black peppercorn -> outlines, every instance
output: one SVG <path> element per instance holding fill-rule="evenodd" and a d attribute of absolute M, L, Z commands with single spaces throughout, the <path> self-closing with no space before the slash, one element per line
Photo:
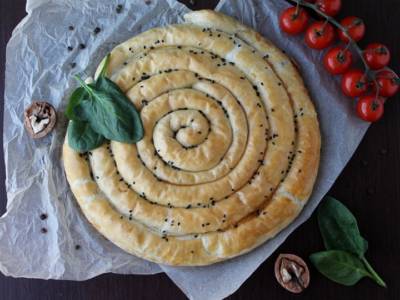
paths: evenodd
<path fill-rule="evenodd" d="M 47 219 L 48 215 L 47 217 L 47 214 L 43 213 L 40 215 L 40 219 L 43 220 Z"/>
<path fill-rule="evenodd" d="M 116 13 L 118 13 L 118 14 L 122 12 L 123 6 L 124 5 L 118 4 L 116 7 Z"/>
<path fill-rule="evenodd" d="M 49 231 L 45 228 L 41 228 L 41 233 L 43 233 L 44 234 L 48 232 Z"/>
<path fill-rule="evenodd" d="M 93 32 L 95 34 L 96 34 L 100 33 L 101 29 L 98 27 L 96 27 Z"/>
<path fill-rule="evenodd" d="M 71 31 L 75 30 L 74 29 L 74 26 L 71 25 L 67 28 Z"/>
<path fill-rule="evenodd" d="M 80 44 L 79 45 L 80 50 L 81 49 L 85 49 L 86 47 L 86 45 L 82 43 Z"/>

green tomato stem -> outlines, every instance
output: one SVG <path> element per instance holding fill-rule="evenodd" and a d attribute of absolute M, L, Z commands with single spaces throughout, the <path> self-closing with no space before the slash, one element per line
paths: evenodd
<path fill-rule="evenodd" d="M 380 276 L 379 276 L 368 262 L 365 257 L 362 257 L 361 259 L 363 262 L 365 266 L 370 273 L 371 274 L 371 278 L 379 285 L 386 288 L 387 286 L 386 284 Z"/>
<path fill-rule="evenodd" d="M 318 8 L 315 4 L 310 3 L 303 0 L 289 0 L 299 5 L 309 8 L 319 15 L 326 19 L 326 22 L 329 22 L 342 31 L 349 40 L 349 44 L 352 46 L 359 56 L 364 66 L 366 76 L 370 78 L 374 83 L 376 87 L 377 93 L 378 97 L 380 87 L 377 82 L 376 77 L 377 72 L 373 72 L 368 65 L 363 55 L 363 51 L 353 39 L 348 32 L 348 28 L 343 26 L 332 17 L 326 14 L 320 10 Z"/>

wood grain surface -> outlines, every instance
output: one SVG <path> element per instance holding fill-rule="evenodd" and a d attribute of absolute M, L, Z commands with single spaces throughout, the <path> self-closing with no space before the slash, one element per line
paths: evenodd
<path fill-rule="evenodd" d="M 385 107 L 385 115 L 383 120 L 371 126 L 355 154 L 332 188 L 329 194 L 343 201 L 358 218 L 361 231 L 371 244 L 366 257 L 387 282 L 388 288 L 382 289 L 366 278 L 354 287 L 343 287 L 324 278 L 311 266 L 311 285 L 301 296 L 294 296 L 281 288 L 276 281 L 273 274 L 273 263 L 278 253 L 295 253 L 305 258 L 311 253 L 323 249 L 315 215 L 293 233 L 271 258 L 262 264 L 259 268 L 230 299 L 332 299 L 351 300 L 366 299 L 400 299 L 400 137 L 400 96 L 389 100 Z M 39 299 L 94 299 L 98 300 L 111 299 L 185 299 L 184 294 L 163 274 L 144 276 L 106 274 L 84 282 L 46 280 L 18 279 L 6 277 L 0 274 L 0 300 Z M 343 0 L 341 16 L 356 15 L 364 19 L 367 25 L 367 36 L 361 44 L 378 41 L 383 42 L 392 50 L 393 57 L 391 66 L 400 73 L 400 0 Z M 25 0 L 0 0 L 0 95 L 4 95 L 5 49 L 13 29 L 25 15 Z M 0 161 L 0 215 L 5 212 L 6 202 L 4 161 Z M 197 9 L 204 8 L 213 8 L 218 0 L 188 0 L 183 2 L 196 4 L 189 7 Z M 4 155 L 1 146 L 0 155 Z"/>

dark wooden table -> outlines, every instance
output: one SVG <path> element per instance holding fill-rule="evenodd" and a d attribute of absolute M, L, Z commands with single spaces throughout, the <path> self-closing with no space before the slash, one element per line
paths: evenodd
<path fill-rule="evenodd" d="M 319 275 L 315 269 L 311 268 L 312 278 L 310 287 L 303 295 L 295 296 L 299 299 L 400 299 L 400 138 L 400 97 L 398 96 L 389 101 L 385 107 L 386 112 L 383 120 L 371 126 L 359 148 L 329 193 L 345 202 L 358 218 L 361 230 L 370 242 L 367 258 L 388 283 L 388 289 L 380 288 L 369 280 L 363 280 L 353 288 L 344 287 L 331 282 Z M 0 274 L 0 299 L 5 300 L 32 299 L 97 299 L 185 299 L 184 294 L 163 274 L 148 276 L 126 276 L 107 274 L 85 282 L 21 279 L 7 278 Z M 367 36 L 363 44 L 369 42 L 379 41 L 389 46 L 393 54 L 392 67 L 400 73 L 400 35 L 398 29 L 400 25 L 400 0 L 345 0 L 341 15 L 356 15 L 362 17 L 367 25 Z M 291 299 L 295 297 L 282 289 L 275 280 L 273 273 L 275 254 L 255 272 L 230 299 Z M 25 0 L 0 0 L 0 94 L 3 95 L 4 83 L 5 47 L 13 29 L 25 15 Z M 294 232 L 276 253 L 286 252 L 298 254 L 305 258 L 311 253 L 323 249 L 315 216 Z M 1 159 L 0 168 L 0 214 L 5 213 L 6 199 L 4 183 L 4 163 Z M 194 8 L 212 8 L 217 0 L 197 0 Z"/>

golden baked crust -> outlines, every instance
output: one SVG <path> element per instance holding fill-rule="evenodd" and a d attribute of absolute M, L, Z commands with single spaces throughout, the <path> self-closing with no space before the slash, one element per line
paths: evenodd
<path fill-rule="evenodd" d="M 278 49 L 257 33 L 225 15 L 208 10 L 189 13 L 184 17 L 189 24 L 175 25 L 149 30 L 119 45 L 111 52 L 107 75 L 119 85 L 140 112 L 145 132 L 144 139 L 134 145 L 112 141 L 86 154 L 79 154 L 69 147 L 66 139 L 62 150 L 66 174 L 72 190 L 85 216 L 103 235 L 125 251 L 155 262 L 172 265 L 206 265 L 245 253 L 272 237 L 294 220 L 309 197 L 318 171 L 320 146 L 320 135 L 316 113 L 299 74 L 288 58 Z"/>

